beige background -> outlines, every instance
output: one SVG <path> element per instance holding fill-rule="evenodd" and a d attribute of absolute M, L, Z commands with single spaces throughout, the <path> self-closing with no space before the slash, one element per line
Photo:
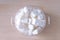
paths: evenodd
<path fill-rule="evenodd" d="M 0 0 L 0 40 L 60 40 L 60 0 Z M 29 36 L 24 35 L 17 31 L 17 30 L 14 25 L 13 27 L 11 24 L 11 17 L 15 15 L 14 14 L 18 11 L 18 9 L 24 6 L 27 6 L 25 5 L 30 5 L 40 8 L 41 7 L 43 9 L 45 13 L 51 17 L 51 24 L 47 26 L 46 27 L 38 36 L 31 36 L 33 37 Z"/>

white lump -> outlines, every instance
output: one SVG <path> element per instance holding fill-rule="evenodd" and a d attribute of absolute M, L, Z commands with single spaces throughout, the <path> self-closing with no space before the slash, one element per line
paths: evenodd
<path fill-rule="evenodd" d="M 25 7 L 21 9 L 20 9 L 17 13 L 15 17 L 15 25 L 18 31 L 22 32 L 29 35 L 34 35 L 39 34 L 40 31 L 45 27 L 46 23 L 46 21 L 44 13 L 42 12 L 43 11 L 36 8 L 29 7 Z"/>

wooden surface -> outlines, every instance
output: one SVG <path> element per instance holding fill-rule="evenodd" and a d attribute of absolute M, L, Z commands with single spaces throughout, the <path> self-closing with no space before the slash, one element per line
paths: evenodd
<path fill-rule="evenodd" d="M 7 0 L 3 1 L 5 0 L 0 0 L 0 40 L 60 40 L 60 0 L 8 0 L 10 1 Z M 18 32 L 16 28 L 14 27 L 16 26 L 12 26 L 11 23 L 11 17 L 15 15 L 14 14 L 18 11 L 18 9 L 24 6 L 26 6 L 27 5 L 31 5 L 36 7 L 39 8 L 41 7 L 44 11 L 45 13 L 51 17 L 51 24 L 47 26 L 46 27 L 38 36 L 28 36 L 21 34 L 23 33 Z"/>

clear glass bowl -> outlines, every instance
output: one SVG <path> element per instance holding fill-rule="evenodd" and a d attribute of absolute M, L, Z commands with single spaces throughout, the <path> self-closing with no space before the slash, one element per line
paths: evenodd
<path fill-rule="evenodd" d="M 12 18 L 13 21 L 12 21 L 17 29 L 19 31 L 27 35 L 37 35 L 38 34 L 45 28 L 46 24 L 46 17 L 43 11 L 40 9 L 32 7 L 24 7 L 20 9 L 19 9 L 15 16 L 13 17 Z"/>

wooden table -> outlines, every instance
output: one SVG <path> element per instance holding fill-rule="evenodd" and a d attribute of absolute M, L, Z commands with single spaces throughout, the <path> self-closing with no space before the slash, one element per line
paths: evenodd
<path fill-rule="evenodd" d="M 5 0 L 0 0 L 0 40 L 60 40 L 60 0 L 7 0 L 3 1 Z M 17 30 L 14 25 L 13 27 L 11 24 L 11 17 L 15 15 L 14 14 L 18 11 L 18 9 L 24 6 L 27 6 L 25 5 L 30 5 L 38 8 L 42 8 L 46 14 L 50 16 L 51 18 L 51 24 L 47 26 L 46 27 L 38 36 L 27 36 L 17 31 Z"/>

